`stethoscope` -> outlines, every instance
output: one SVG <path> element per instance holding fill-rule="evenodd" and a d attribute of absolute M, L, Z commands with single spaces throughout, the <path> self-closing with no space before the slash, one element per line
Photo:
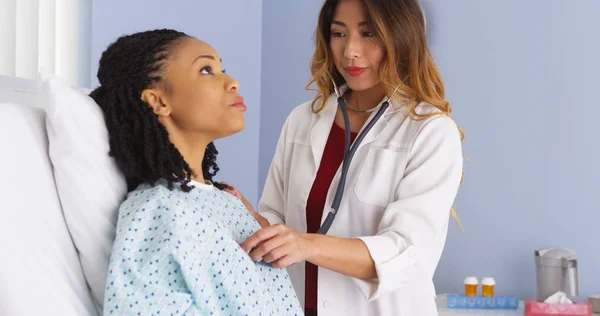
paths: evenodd
<path fill-rule="evenodd" d="M 344 122 L 345 136 L 344 156 L 340 178 L 330 210 L 325 220 L 317 232 L 319 234 L 326 234 L 333 223 L 343 196 L 346 179 L 350 164 L 351 161 L 357 149 L 364 138 L 388 108 L 391 97 L 395 92 L 388 96 L 387 100 L 382 103 L 374 116 L 368 123 L 357 137 L 351 147 L 350 145 L 351 137 L 350 124 L 345 102 L 333 79 L 332 79 L 334 90 L 337 97 L 337 102 L 342 114 Z"/>

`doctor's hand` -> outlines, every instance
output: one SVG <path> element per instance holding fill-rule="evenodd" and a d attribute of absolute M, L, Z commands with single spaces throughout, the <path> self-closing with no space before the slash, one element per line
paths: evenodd
<path fill-rule="evenodd" d="M 240 245 L 245 252 L 249 252 L 253 248 L 249 255 L 254 262 L 260 259 L 268 263 L 272 263 L 272 266 L 276 268 L 285 268 L 301 261 L 307 260 L 313 256 L 315 251 L 312 240 L 309 234 L 304 233 L 291 229 L 284 225 L 280 224 L 267 227 L 260 230 L 251 236 Z"/>

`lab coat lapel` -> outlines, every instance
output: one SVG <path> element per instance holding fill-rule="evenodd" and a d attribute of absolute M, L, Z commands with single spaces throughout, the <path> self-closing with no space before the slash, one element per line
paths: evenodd
<path fill-rule="evenodd" d="M 329 97 L 323 110 L 319 113 L 315 114 L 313 124 L 310 133 L 310 144 L 312 151 L 315 167 L 317 170 L 322 158 L 324 150 L 335 116 L 337 109 L 337 101 L 335 94 Z"/>
<path fill-rule="evenodd" d="M 315 166 L 318 169 L 329 134 L 338 108 L 336 94 L 331 94 L 324 109 L 319 113 L 315 115 L 315 120 L 310 133 L 310 140 Z M 375 124 L 359 145 L 358 149 L 372 142 L 378 138 L 388 125 L 387 119 L 404 108 L 405 103 L 395 99 L 391 99 L 389 106 L 380 118 Z M 377 111 L 373 111 L 367 122 L 363 126 L 360 132 L 361 134 L 367 125 L 374 117 Z M 340 89 L 342 94 L 348 89 L 347 85 L 343 85 Z M 382 104 L 387 98 L 387 96 L 380 100 Z"/>
<path fill-rule="evenodd" d="M 388 124 L 388 118 L 392 115 L 401 110 L 402 106 L 401 102 L 393 99 L 388 102 L 390 103 L 387 109 L 380 118 L 366 135 L 362 142 L 359 144 L 359 148 L 360 148 L 376 140 L 379 136 L 384 131 Z M 360 133 L 362 133 L 371 120 L 372 121 L 378 111 L 373 111 L 367 122 L 362 126 Z M 388 98 L 386 97 L 380 102 L 383 103 Z"/>

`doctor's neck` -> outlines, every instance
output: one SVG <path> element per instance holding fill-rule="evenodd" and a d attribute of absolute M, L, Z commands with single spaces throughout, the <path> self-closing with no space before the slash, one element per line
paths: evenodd
<path fill-rule="evenodd" d="M 360 89 L 354 90 L 351 88 L 347 90 L 343 97 L 352 107 L 361 110 L 368 110 L 373 108 L 377 106 L 383 99 L 386 95 L 386 91 L 383 84 L 379 84 L 375 86 L 367 89 Z"/>

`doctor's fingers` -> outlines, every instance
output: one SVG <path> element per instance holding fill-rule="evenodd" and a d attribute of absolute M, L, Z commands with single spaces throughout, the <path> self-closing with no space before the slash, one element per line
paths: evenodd
<path fill-rule="evenodd" d="M 274 237 L 259 244 L 256 249 L 250 252 L 250 256 L 253 261 L 256 261 L 261 258 L 266 261 L 265 255 L 267 255 L 273 251 L 285 245 L 290 243 L 290 238 L 282 235 L 278 235 Z M 272 259 L 266 262 L 274 261 Z"/>
<path fill-rule="evenodd" d="M 288 254 L 271 263 L 273 268 L 282 269 L 284 269 L 292 265 L 301 261 L 303 260 L 300 257 L 296 255 Z"/>
<path fill-rule="evenodd" d="M 245 241 L 240 244 L 243 250 L 247 253 L 261 243 L 277 235 L 284 230 L 287 229 L 284 225 L 279 224 L 275 225 L 272 225 L 264 228 L 258 231 L 251 236 Z"/>
<path fill-rule="evenodd" d="M 279 246 L 274 249 L 273 249 L 267 253 L 262 257 L 264 262 L 271 263 L 281 259 L 286 256 L 290 256 L 297 257 L 293 254 L 299 252 L 295 251 L 294 250 L 295 246 L 289 243 L 285 243 Z"/>
<path fill-rule="evenodd" d="M 271 263 L 274 268 L 280 268 L 282 269 L 304 260 L 301 253 L 295 245 L 291 244 L 286 244 L 273 250 L 268 254 L 263 257 L 264 261 L 268 263 Z"/>

